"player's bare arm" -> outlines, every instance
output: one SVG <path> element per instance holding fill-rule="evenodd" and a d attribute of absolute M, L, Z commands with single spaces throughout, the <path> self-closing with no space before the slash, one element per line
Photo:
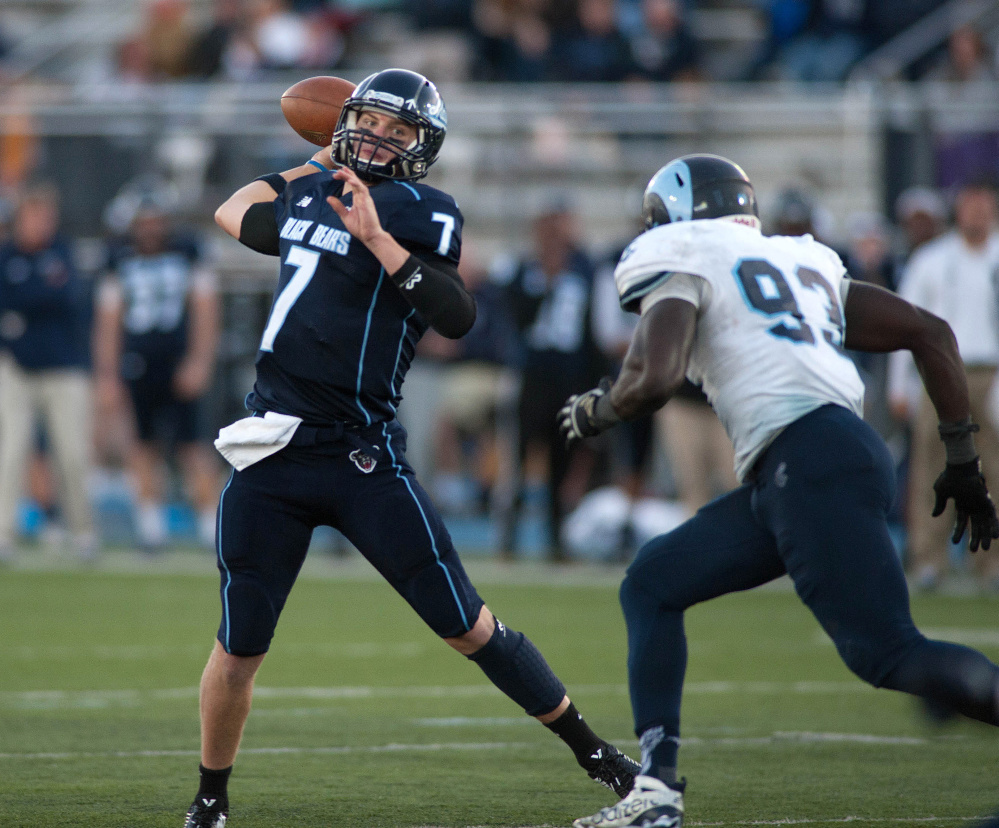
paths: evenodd
<path fill-rule="evenodd" d="M 696 310 L 692 304 L 680 299 L 671 298 L 657 302 L 641 317 L 624 360 L 621 371 L 609 394 L 614 409 L 622 419 L 631 420 L 650 414 L 662 407 L 683 382 L 693 343 L 696 324 Z"/>
<path fill-rule="evenodd" d="M 963 365 L 953 333 L 945 321 L 878 286 L 853 281 L 848 292 L 845 307 L 845 348 L 868 352 L 911 351 L 928 393 L 942 422 L 956 422 L 966 419 L 970 413 L 970 403 Z"/>
<path fill-rule="evenodd" d="M 595 388 L 582 394 L 571 396 L 559 413 L 560 429 L 568 442 L 598 434 L 622 420 L 631 420 L 653 413 L 664 405 L 683 382 L 690 356 L 696 325 L 696 307 L 683 299 L 669 298 L 655 303 L 643 314 L 635 331 L 618 377 L 613 384 L 606 378 Z"/>
<path fill-rule="evenodd" d="M 947 465 L 934 484 L 936 499 L 933 516 L 942 514 L 949 498 L 955 501 L 956 517 L 952 540 L 958 543 L 970 522 L 969 550 L 988 549 L 993 538 L 999 537 L 999 521 L 982 473 L 973 435 L 978 427 L 971 421 L 969 394 L 964 369 L 953 332 L 945 321 L 881 288 L 863 283 L 852 283 L 845 306 L 845 347 L 856 350 L 882 352 L 906 349 L 911 351 L 927 392 L 936 409 L 940 421 L 939 430 L 947 451 Z"/>

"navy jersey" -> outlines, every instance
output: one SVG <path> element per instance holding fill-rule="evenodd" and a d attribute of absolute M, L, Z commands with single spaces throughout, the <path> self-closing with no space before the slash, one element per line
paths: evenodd
<path fill-rule="evenodd" d="M 197 239 L 187 233 L 177 233 L 168 238 L 161 253 L 142 254 L 128 241 L 113 245 L 109 253 L 108 268 L 118 281 L 124 306 L 123 324 L 125 350 L 157 358 L 180 358 L 187 346 L 188 328 L 188 298 L 193 285 L 194 269 L 202 259 Z"/>
<path fill-rule="evenodd" d="M 325 197 L 342 194 L 343 184 L 326 171 L 292 180 L 274 203 L 280 238 L 280 277 L 257 357 L 257 378 L 246 405 L 254 411 L 274 411 L 300 417 L 308 424 L 320 425 L 335 422 L 364 425 L 392 420 L 401 398 L 401 385 L 427 323 L 404 297 L 366 246 L 351 236 Z M 463 218 L 453 198 L 424 184 L 384 181 L 369 189 L 383 228 L 411 253 L 438 256 L 458 265 Z M 342 201 L 349 207 L 353 201 L 349 193 Z"/>
<path fill-rule="evenodd" d="M 12 241 L 0 246 L 0 348 L 7 349 L 24 370 L 89 367 L 89 294 L 76 269 L 68 241 L 57 239 L 43 249 L 35 252 L 23 252 Z"/>

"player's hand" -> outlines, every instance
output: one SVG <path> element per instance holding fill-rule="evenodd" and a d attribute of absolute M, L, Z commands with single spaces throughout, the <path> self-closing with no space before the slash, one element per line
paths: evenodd
<path fill-rule="evenodd" d="M 978 548 L 989 549 L 992 539 L 999 538 L 999 521 L 994 504 L 989 494 L 984 477 L 981 472 L 980 462 L 977 458 L 969 462 L 954 465 L 948 464 L 934 483 L 936 498 L 932 516 L 939 516 L 944 511 L 948 499 L 954 499 L 956 511 L 956 520 L 951 543 L 957 543 L 963 536 L 970 520 L 969 550 L 975 552 Z"/>
<path fill-rule="evenodd" d="M 609 391 L 612 385 L 611 378 L 603 377 L 597 387 L 580 394 L 570 396 L 557 414 L 560 431 L 565 438 L 567 447 L 572 445 L 576 440 L 597 435 L 616 424 L 620 418 L 601 417 L 597 412 L 597 404 Z"/>
<path fill-rule="evenodd" d="M 367 185 L 350 168 L 342 167 L 334 172 L 333 178 L 344 181 L 352 193 L 352 206 L 348 207 L 338 198 L 330 196 L 327 201 L 340 218 L 349 233 L 366 245 L 385 232 L 381 224 Z"/>
<path fill-rule="evenodd" d="M 210 361 L 193 357 L 187 357 L 178 364 L 172 379 L 174 392 L 180 399 L 188 401 L 198 399 L 208 388 L 211 380 L 212 366 Z"/>

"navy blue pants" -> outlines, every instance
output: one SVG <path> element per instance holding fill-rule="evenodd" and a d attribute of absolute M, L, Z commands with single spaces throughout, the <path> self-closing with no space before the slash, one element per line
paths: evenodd
<path fill-rule="evenodd" d="M 913 624 L 904 573 L 887 531 L 886 514 L 895 497 L 893 463 L 884 442 L 867 424 L 847 410 L 831 404 L 806 415 L 783 431 L 757 462 L 753 481 L 710 503 L 674 531 L 652 540 L 639 551 L 621 587 L 621 599 L 628 628 L 630 689 L 637 734 L 660 727 L 668 755 L 659 757 L 659 764 L 674 766 L 680 730 L 680 701 L 688 654 L 682 616 L 687 607 L 726 594 L 759 586 L 787 573 L 798 595 L 819 621 L 849 668 L 866 682 L 932 698 L 952 710 L 996 724 L 996 691 L 999 669 L 977 651 L 949 643 L 928 641 Z"/>
<path fill-rule="evenodd" d="M 456 637 L 472 629 L 483 603 L 466 574 L 440 516 L 404 458 L 406 431 L 395 422 L 347 432 L 330 440 L 320 435 L 314 444 L 302 445 L 311 430 L 301 426 L 293 444 L 240 472 L 234 471 L 220 498 L 218 525 L 218 565 L 221 576 L 222 618 L 217 638 L 229 654 L 244 656 L 266 653 L 284 604 L 305 559 L 314 527 L 327 524 L 339 530 L 413 607 L 423 620 L 441 637 Z"/>

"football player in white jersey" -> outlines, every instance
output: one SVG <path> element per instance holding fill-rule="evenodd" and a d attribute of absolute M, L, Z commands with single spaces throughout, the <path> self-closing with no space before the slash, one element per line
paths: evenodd
<path fill-rule="evenodd" d="M 935 484 L 937 515 L 951 498 L 956 505 L 955 541 L 970 526 L 970 549 L 988 548 L 999 527 L 975 449 L 965 377 L 953 333 L 944 321 L 874 285 L 850 282 L 836 253 L 809 237 L 762 236 L 753 185 L 739 166 L 716 155 L 689 155 L 665 165 L 651 180 L 644 194 L 643 216 L 647 230 L 626 249 L 614 273 L 623 307 L 642 314 L 618 379 L 569 399 L 559 414 L 568 441 L 586 437 L 661 408 L 686 377 L 701 384 L 735 445 L 739 488 L 711 502 L 679 528 L 644 545 L 628 570 L 620 594 L 628 631 L 630 695 L 644 763 L 632 793 L 616 805 L 575 821 L 575 827 L 682 826 L 684 781 L 677 781 L 680 702 L 687 657 L 682 615 L 688 607 L 721 595 L 758 586 L 785 574 L 833 641 L 846 665 L 867 683 L 915 694 L 935 709 L 999 725 L 999 668 L 978 651 L 951 643 L 929 640 L 913 625 L 904 573 L 887 531 L 885 515 L 895 496 L 894 464 L 882 439 L 861 418 L 864 387 L 844 348 L 875 352 L 910 350 L 938 414 L 948 462 Z"/>

